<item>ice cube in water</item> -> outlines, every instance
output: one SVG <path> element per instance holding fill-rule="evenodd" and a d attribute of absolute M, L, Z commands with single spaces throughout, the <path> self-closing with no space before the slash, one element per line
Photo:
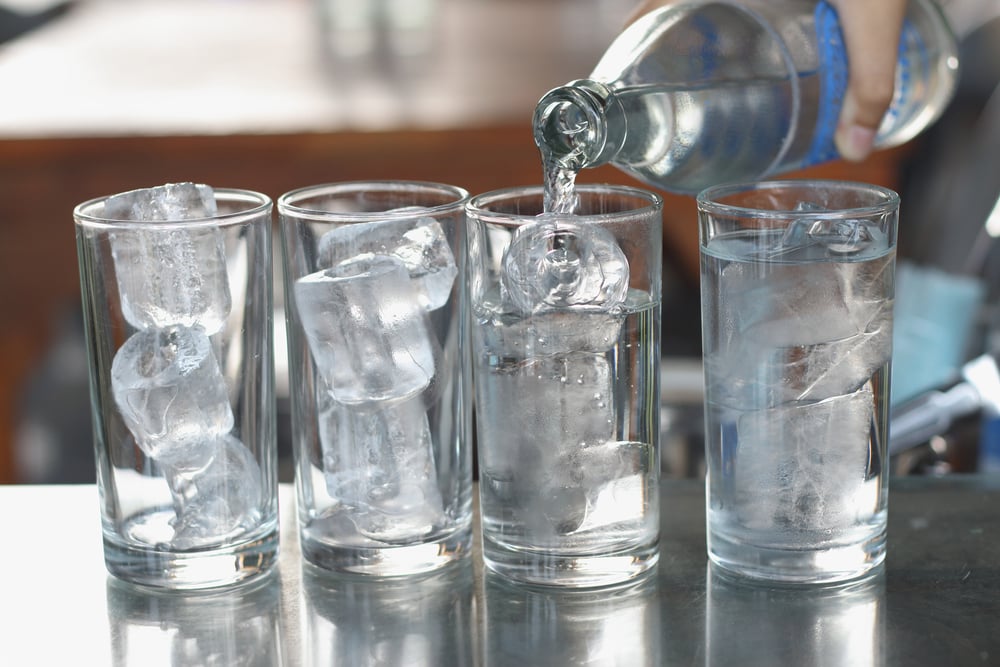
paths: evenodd
<path fill-rule="evenodd" d="M 416 287 L 416 297 L 426 310 L 434 310 L 444 305 L 450 297 L 453 283 L 458 272 L 454 256 L 443 229 L 438 221 L 431 217 L 418 215 L 425 210 L 417 206 L 399 210 L 413 213 L 413 217 L 344 225 L 325 234 L 319 242 L 318 263 L 325 268 L 331 268 L 342 262 L 364 255 L 390 255 L 402 261 Z"/>
<path fill-rule="evenodd" d="M 482 337 L 482 347 L 510 357 L 558 355 L 575 351 L 592 352 L 606 352 L 617 342 L 625 317 L 624 313 L 597 312 L 586 310 L 567 309 L 536 313 L 529 316 L 494 312 L 486 314 L 474 333 Z"/>
<path fill-rule="evenodd" d="M 892 257 L 887 256 L 862 262 L 818 262 L 807 264 L 768 264 L 764 273 L 756 263 L 734 262 L 723 268 L 719 298 L 719 317 L 732 325 L 721 331 L 720 349 L 729 352 L 725 356 L 707 355 L 705 362 L 717 370 L 711 375 L 721 380 L 716 399 L 746 406 L 763 401 L 768 407 L 784 401 L 824 398 L 857 390 L 891 354 L 892 302 L 883 298 L 885 281 L 891 279 Z"/>
<path fill-rule="evenodd" d="M 104 216 L 111 219 L 145 223 L 126 226 L 109 234 L 124 318 L 136 328 L 161 327 L 176 324 L 201 327 L 211 334 L 221 329 L 231 309 L 231 297 L 226 268 L 226 252 L 221 231 L 217 227 L 181 226 L 166 223 L 204 218 L 217 214 L 214 193 L 208 186 L 182 183 L 132 191 L 109 197 L 105 204 Z"/>
<path fill-rule="evenodd" d="M 436 341 L 424 310 L 417 301 L 406 267 L 398 258 L 382 255 L 364 255 L 299 279 L 294 286 L 296 302 L 307 340 L 318 370 L 330 387 L 334 399 L 343 403 L 356 404 L 408 398 L 428 386 L 435 373 Z"/>
<path fill-rule="evenodd" d="M 516 231 L 502 259 L 501 285 L 504 299 L 518 311 L 525 314 L 554 309 L 575 308 L 610 311 L 621 308 L 626 298 L 629 282 L 629 268 L 627 259 L 612 234 L 601 226 L 572 222 L 572 217 L 544 213 L 538 220 L 521 226 Z"/>
<path fill-rule="evenodd" d="M 580 528 L 587 513 L 587 498 L 580 467 L 571 465 L 583 449 L 602 446 L 613 439 L 615 420 L 613 397 L 613 379 L 610 366 L 604 355 L 584 352 L 571 353 L 531 358 L 503 371 L 503 377 L 487 385 L 493 390 L 485 398 L 493 414 L 512 415 L 509 433 L 509 447 L 484 449 L 482 465 L 489 475 L 489 483 L 509 487 L 502 491 L 523 508 L 523 519 L 542 534 L 566 535 Z M 497 480 L 510 480 L 508 484 Z"/>
<path fill-rule="evenodd" d="M 225 379 L 222 374 L 208 335 L 199 327 L 174 326 L 166 328 L 151 328 L 133 334 L 116 353 L 111 368 L 113 397 L 123 420 L 144 453 L 165 465 L 197 467 L 204 463 L 206 442 L 213 442 L 233 428 L 234 420 Z"/>
<path fill-rule="evenodd" d="M 877 502 L 876 493 L 867 482 L 872 457 L 870 438 L 874 408 L 873 392 L 867 387 L 855 393 L 814 402 L 792 403 L 773 409 L 744 413 L 737 421 L 737 439 L 733 479 L 736 496 L 735 506 L 740 522 L 748 528 L 793 531 L 818 531 L 848 529 L 861 517 L 869 516 Z"/>
<path fill-rule="evenodd" d="M 766 257 L 777 257 L 816 246 L 826 253 L 832 256 L 853 255 L 861 252 L 880 242 L 885 243 L 885 235 L 877 224 L 870 220 L 859 219 L 823 218 L 822 213 L 828 210 L 817 204 L 809 202 L 799 202 L 793 210 L 797 212 L 817 212 L 817 217 L 799 217 L 790 222 L 775 245 L 764 253 Z"/>

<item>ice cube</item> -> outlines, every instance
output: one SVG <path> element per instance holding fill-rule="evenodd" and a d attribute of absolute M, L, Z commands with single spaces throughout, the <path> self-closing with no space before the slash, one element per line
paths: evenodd
<path fill-rule="evenodd" d="M 158 223 L 205 218 L 216 214 L 214 194 L 207 186 L 184 183 L 132 191 L 109 197 L 105 204 L 104 215 L 111 219 L 141 222 L 146 224 L 125 226 L 109 234 L 124 318 L 136 328 L 161 327 L 172 325 L 200 326 L 211 334 L 221 329 L 231 309 L 231 298 L 226 267 L 226 253 L 221 232 L 217 227 L 164 225 Z"/>
<path fill-rule="evenodd" d="M 427 387 L 434 375 L 437 343 L 425 311 L 418 303 L 405 266 L 398 258 L 380 255 L 367 255 L 347 261 L 299 279 L 294 288 L 297 309 L 318 371 L 330 387 L 334 398 L 341 403 L 357 404 L 409 398 Z"/>
<path fill-rule="evenodd" d="M 877 499 L 872 484 L 867 483 L 872 456 L 870 437 L 874 412 L 874 396 L 868 386 L 854 393 L 809 403 L 797 403 L 777 408 L 742 414 L 737 421 L 737 443 L 733 480 L 739 519 L 747 528 L 784 531 L 823 531 L 850 528 L 860 516 L 868 516 L 873 510 Z"/>
<path fill-rule="evenodd" d="M 612 348 L 617 341 L 624 319 L 624 314 L 568 309 L 557 311 L 546 311 L 527 316 L 505 313 L 492 313 L 476 327 L 476 333 L 482 337 L 482 348 L 505 356 L 534 357 L 568 353 L 573 351 L 592 352 L 603 352 Z"/>
<path fill-rule="evenodd" d="M 227 434 L 214 441 L 202 445 L 211 454 L 203 466 L 196 469 L 181 469 L 167 468 L 166 477 L 174 498 L 176 516 L 172 521 L 174 536 L 171 543 L 174 547 L 184 549 L 208 545 L 252 528 L 258 521 L 262 496 L 262 478 L 261 471 L 252 453 L 237 437 Z"/>
<path fill-rule="evenodd" d="M 574 352 L 530 359 L 499 371 L 497 377 L 479 387 L 480 404 L 489 406 L 490 414 L 509 416 L 504 433 L 509 446 L 489 448 L 481 452 L 483 468 L 492 480 L 500 482 L 524 510 L 524 519 L 540 530 L 554 535 L 570 533 L 580 528 L 586 514 L 587 498 L 580 479 L 574 479 L 580 469 L 569 464 L 583 449 L 601 446 L 613 439 L 616 421 L 611 367 L 603 355 L 583 352 Z M 490 428 L 498 428 L 495 417 L 490 423 Z"/>
<path fill-rule="evenodd" d="M 318 262 L 321 267 L 330 268 L 361 255 L 390 255 L 402 261 L 415 285 L 416 298 L 425 309 L 434 310 L 441 307 L 449 300 L 453 283 L 458 272 L 454 256 L 444 231 L 438 221 L 431 217 L 418 215 L 425 210 L 417 206 L 401 210 L 413 212 L 415 217 L 345 225 L 328 232 L 319 241 Z"/>
<path fill-rule="evenodd" d="M 884 295 L 891 294 L 892 260 L 891 256 L 863 262 L 822 262 L 802 265 L 771 264 L 733 263 L 723 269 L 719 299 L 719 317 L 722 354 L 706 354 L 706 363 L 714 369 L 710 375 L 720 380 L 716 396 L 725 403 L 741 407 L 772 406 L 785 401 L 818 399 L 851 392 L 863 385 L 891 354 L 892 326 L 892 300 Z"/>
<path fill-rule="evenodd" d="M 547 492 L 553 503 L 545 513 L 560 534 L 573 535 L 610 526 L 641 522 L 646 515 L 649 494 L 644 481 L 657 462 L 649 444 L 629 441 L 609 441 L 565 452 L 554 469 L 560 472 Z M 555 497 L 556 490 L 564 495 L 563 499 Z"/>
<path fill-rule="evenodd" d="M 107 197 L 104 207 L 104 218 L 116 220 L 143 221 L 168 221 L 187 220 L 212 217 L 218 213 L 213 189 L 206 185 L 185 182 L 135 190 Z"/>
<path fill-rule="evenodd" d="M 432 437 L 424 404 L 418 399 L 367 409 L 341 404 L 328 395 L 320 398 L 320 435 L 327 490 L 331 497 L 339 501 L 359 533 L 370 539 L 387 543 L 406 543 L 420 538 L 445 523 L 442 498 L 438 489 Z"/>
<path fill-rule="evenodd" d="M 112 393 L 123 420 L 144 453 L 166 466 L 183 466 L 197 467 L 204 462 L 206 446 L 231 430 L 235 422 L 226 385 L 207 333 L 196 327 L 175 326 L 143 330 L 132 335 L 115 354 L 111 367 Z"/>
<path fill-rule="evenodd" d="M 822 217 L 823 208 L 817 205 L 800 201 L 795 211 L 817 211 L 817 217 L 802 217 L 794 219 L 785 229 L 779 240 L 762 254 L 770 259 L 810 249 L 817 255 L 839 256 L 854 255 L 872 247 L 883 248 L 887 246 L 887 237 L 878 222 L 866 219 L 844 219 L 839 217 L 827 218 Z"/>
<path fill-rule="evenodd" d="M 546 214 L 518 228 L 502 258 L 501 282 L 503 299 L 520 312 L 526 314 L 555 309 L 573 308 L 608 311 L 614 311 L 624 305 L 629 285 L 629 266 L 626 256 L 611 233 L 599 225 L 571 222 L 571 217 Z"/>

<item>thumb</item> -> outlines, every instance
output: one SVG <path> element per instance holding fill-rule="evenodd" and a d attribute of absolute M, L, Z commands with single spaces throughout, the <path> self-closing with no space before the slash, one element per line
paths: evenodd
<path fill-rule="evenodd" d="M 859 161 L 871 154 L 877 130 L 893 96 L 898 46 L 907 0 L 879 0 L 873 3 L 866 0 L 836 0 L 839 20 L 843 31 L 848 60 L 848 86 L 841 110 L 835 141 L 839 152 L 846 160 Z"/>

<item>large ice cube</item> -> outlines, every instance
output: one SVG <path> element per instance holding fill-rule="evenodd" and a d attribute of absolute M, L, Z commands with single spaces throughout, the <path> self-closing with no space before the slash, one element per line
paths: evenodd
<path fill-rule="evenodd" d="M 492 484 L 499 485 L 494 491 L 510 497 L 523 508 L 524 520 L 539 530 L 553 535 L 566 534 L 579 529 L 586 514 L 588 501 L 580 475 L 583 466 L 572 466 L 571 462 L 585 456 L 583 450 L 604 445 L 613 439 L 616 421 L 611 367 L 603 355 L 583 351 L 530 359 L 498 371 L 497 376 L 479 387 L 480 404 L 489 406 L 487 428 L 502 434 L 509 446 L 489 448 L 481 452 L 483 468 Z"/>
<path fill-rule="evenodd" d="M 553 504 L 545 510 L 545 514 L 561 534 L 577 534 L 610 526 L 641 522 L 647 515 L 649 496 L 645 481 L 657 462 L 651 446 L 646 443 L 627 441 L 608 441 L 565 452 L 553 469 L 559 473 L 545 484 L 545 493 Z M 561 504 L 560 493 L 566 502 Z"/>
<path fill-rule="evenodd" d="M 256 526 L 259 515 L 262 496 L 262 477 L 260 469 L 250 450 L 237 437 L 227 434 L 212 442 L 206 442 L 201 446 L 211 454 L 204 465 L 196 469 L 182 469 L 167 468 L 166 477 L 174 498 L 176 516 L 172 522 L 175 532 L 171 544 L 178 548 L 190 548 L 207 545 Z"/>
<path fill-rule="evenodd" d="M 132 335 L 115 354 L 111 369 L 113 397 L 124 421 L 145 454 L 168 466 L 198 467 L 205 462 L 206 443 L 212 443 L 232 429 L 234 421 L 226 384 L 207 334 L 199 328 L 176 326 L 143 330 Z"/>
<path fill-rule="evenodd" d="M 400 543 L 417 540 L 445 522 L 442 500 L 437 482 L 432 438 L 425 407 L 420 399 L 366 409 L 340 404 L 329 395 L 319 397 L 319 427 L 327 492 L 344 506 L 344 511 L 359 533 L 371 539 L 383 542 Z"/>
<path fill-rule="evenodd" d="M 231 309 L 231 297 L 226 269 L 226 253 L 221 232 L 217 227 L 164 225 L 159 223 L 198 219 L 216 215 L 214 193 L 207 186 L 182 183 L 132 191 L 109 197 L 105 203 L 104 214 L 106 218 L 143 223 L 112 231 L 109 235 L 124 318 L 136 328 L 161 327 L 172 325 L 200 326 L 211 334 L 221 329 Z"/>
<path fill-rule="evenodd" d="M 501 286 L 503 299 L 519 312 L 527 314 L 554 309 L 574 308 L 609 311 L 619 309 L 625 302 L 629 284 L 629 265 L 626 257 L 612 234 L 599 225 L 571 222 L 572 218 L 547 214 L 518 228 L 502 258 Z"/>
<path fill-rule="evenodd" d="M 826 256 L 846 256 L 858 254 L 873 247 L 887 247 L 887 237 L 880 224 L 874 220 L 862 219 L 843 219 L 837 216 L 826 218 L 822 217 L 823 207 L 805 202 L 800 202 L 796 207 L 795 211 L 810 211 L 818 213 L 816 217 L 795 218 L 784 230 L 781 236 L 771 247 L 764 251 L 763 255 L 769 258 L 776 258 L 784 256 L 794 256 L 798 259 L 815 258 Z"/>
<path fill-rule="evenodd" d="M 742 524 L 751 529 L 786 531 L 819 531 L 848 529 L 861 517 L 868 517 L 877 504 L 877 491 L 868 480 L 873 457 L 871 437 L 874 401 L 872 390 L 866 387 L 855 393 L 810 403 L 801 403 L 744 414 L 737 420 L 737 444 L 733 474 L 737 514 Z"/>
<path fill-rule="evenodd" d="M 184 182 L 134 190 L 107 197 L 104 207 L 104 218 L 116 220 L 143 221 L 171 221 L 196 219 L 212 217 L 218 213 L 213 189 L 207 185 Z"/>
<path fill-rule="evenodd" d="M 417 301 L 405 266 L 401 260 L 390 256 L 370 255 L 343 262 L 332 268 L 311 274 L 298 280 L 294 288 L 297 308 L 316 365 L 337 401 L 349 404 L 369 403 L 410 397 L 428 386 L 435 373 L 436 341 L 429 324 L 426 312 Z"/>
<path fill-rule="evenodd" d="M 724 268 L 720 282 L 719 317 L 721 355 L 708 354 L 705 361 L 715 369 L 710 375 L 720 380 L 715 400 L 745 408 L 772 406 L 788 400 L 813 400 L 851 392 L 863 385 L 890 358 L 892 335 L 892 301 L 891 297 L 892 257 L 885 257 L 864 262 L 824 262 L 801 265 L 787 264 L 732 263 Z"/>
<path fill-rule="evenodd" d="M 321 267 L 331 268 L 342 262 L 364 255 L 390 255 L 402 261 L 415 285 L 416 297 L 424 308 L 431 310 L 439 308 L 448 301 L 457 272 L 456 262 L 447 238 L 440 224 L 434 218 L 418 215 L 423 209 L 413 208 L 414 217 L 344 225 L 326 233 L 319 241 L 318 262 Z"/>
<path fill-rule="evenodd" d="M 481 321 L 475 331 L 482 339 L 482 348 L 504 356 L 521 358 L 563 354 L 574 351 L 593 352 L 603 352 L 612 348 L 617 341 L 624 319 L 624 314 L 570 309 L 542 312 L 526 316 L 507 313 L 494 313 L 484 314 L 488 319 Z"/>

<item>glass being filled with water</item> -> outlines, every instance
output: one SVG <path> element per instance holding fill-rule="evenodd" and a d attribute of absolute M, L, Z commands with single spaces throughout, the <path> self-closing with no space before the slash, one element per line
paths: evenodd
<path fill-rule="evenodd" d="M 173 183 L 95 199 L 79 205 L 74 212 L 90 370 L 94 433 L 106 563 L 113 575 L 138 584 L 168 589 L 189 589 L 218 586 L 252 578 L 271 569 L 278 550 L 271 298 L 271 200 L 263 194 L 184 183 Z"/>
<path fill-rule="evenodd" d="M 712 561 L 722 568 L 755 578 L 808 583 L 846 580 L 865 575 L 883 561 L 886 549 L 888 412 L 898 195 L 888 189 L 861 183 L 793 180 L 713 187 L 699 195 L 707 476 L 708 552 Z"/>
<path fill-rule="evenodd" d="M 308 186 L 282 195 L 278 200 L 282 234 L 293 435 L 302 555 L 309 564 L 332 571 L 386 577 L 409 575 L 438 569 L 470 553 L 472 507 L 470 370 L 464 361 L 468 332 L 460 308 L 464 300 L 465 190 L 450 185 L 404 181 L 361 181 Z"/>
<path fill-rule="evenodd" d="M 542 186 L 500 190 L 473 197 L 468 205 L 470 288 L 484 560 L 490 569 L 515 580 L 542 585 L 593 587 L 628 581 L 656 564 L 658 536 L 658 425 L 661 270 L 661 199 L 654 194 L 628 187 L 586 185 L 556 195 L 569 197 L 559 207 L 548 204 Z"/>

